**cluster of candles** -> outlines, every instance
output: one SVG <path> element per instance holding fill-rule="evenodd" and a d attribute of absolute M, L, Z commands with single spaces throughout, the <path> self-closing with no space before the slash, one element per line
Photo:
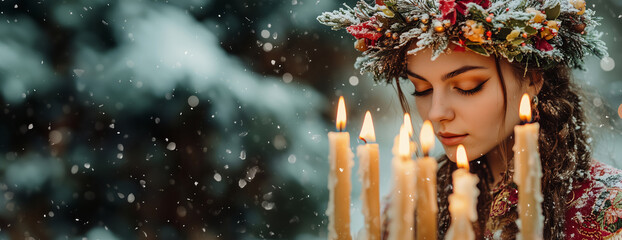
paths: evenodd
<path fill-rule="evenodd" d="M 434 144 L 434 132 L 430 121 L 425 121 L 420 133 L 420 143 L 423 156 L 414 161 L 412 157 L 417 147 L 413 140 L 413 129 L 409 114 L 404 114 L 404 121 L 394 142 L 392 165 L 392 191 L 387 211 L 390 221 L 387 227 L 389 232 L 388 239 L 422 239 L 433 240 L 437 239 L 437 215 L 438 211 L 436 185 L 437 161 L 428 155 Z M 521 100 L 520 111 L 521 124 L 515 127 L 515 143 L 514 147 L 515 167 L 514 180 L 519 188 L 518 221 L 519 233 L 516 239 L 542 239 L 542 226 L 543 220 L 541 208 L 542 196 L 540 188 L 541 180 L 541 167 L 538 149 L 538 139 L 539 123 L 531 123 L 531 113 L 529 97 L 526 93 Z M 354 155 L 351 150 L 349 133 L 345 131 L 346 121 L 345 99 L 339 98 L 336 125 L 338 132 L 328 132 L 330 169 L 328 183 L 330 194 L 328 207 L 326 213 L 329 218 L 328 231 L 328 240 L 352 240 L 350 228 L 350 199 L 351 185 L 350 178 Z M 379 187 L 379 148 L 375 140 L 375 134 L 370 112 L 367 110 L 359 138 L 365 143 L 357 147 L 357 156 L 359 160 L 359 177 L 362 187 L 361 195 L 364 226 L 362 239 L 381 240 L 381 227 Z M 453 192 L 448 198 L 451 223 L 445 239 L 475 239 L 472 223 L 477 220 L 478 176 L 470 173 L 466 150 L 463 145 L 459 145 L 456 154 L 458 169 L 453 174 Z"/>

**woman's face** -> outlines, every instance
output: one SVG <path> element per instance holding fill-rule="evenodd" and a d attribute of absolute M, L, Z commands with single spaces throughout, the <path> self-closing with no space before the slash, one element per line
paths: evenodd
<path fill-rule="evenodd" d="M 504 108 L 504 96 L 501 80 L 498 76 L 494 58 L 484 56 L 468 51 L 442 54 L 435 60 L 431 61 L 431 51 L 427 49 L 407 58 L 407 73 L 415 88 L 414 96 L 417 109 L 421 117 L 432 122 L 436 136 L 442 143 L 446 153 L 451 160 L 455 162 L 455 155 L 458 144 L 463 144 L 467 151 L 468 159 L 473 160 L 487 153 L 512 134 L 514 126 L 520 122 L 518 111 L 520 100 L 523 93 L 528 92 L 532 97 L 536 90 L 528 84 L 519 84 L 519 79 L 513 74 L 511 66 L 505 60 L 500 62 L 507 93 L 507 109 Z"/>

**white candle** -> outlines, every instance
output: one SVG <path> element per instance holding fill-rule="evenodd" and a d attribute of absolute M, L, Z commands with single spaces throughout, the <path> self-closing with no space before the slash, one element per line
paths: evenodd
<path fill-rule="evenodd" d="M 392 161 L 393 173 L 393 187 L 389 212 L 389 217 L 391 220 L 388 227 L 390 240 L 410 240 L 414 239 L 414 220 L 415 198 L 415 165 L 411 158 L 410 147 L 410 142 L 406 128 L 402 125 L 397 143 L 397 147 L 398 151 Z"/>
<path fill-rule="evenodd" d="M 370 112 L 367 110 L 359 138 L 363 140 L 366 144 L 357 146 L 357 153 L 359 160 L 359 178 L 362 184 L 361 199 L 363 205 L 362 210 L 364 217 L 364 232 L 365 236 L 364 239 L 373 240 L 380 240 L 381 236 L 381 229 L 379 189 L 379 149 L 378 144 L 375 143 L 375 133 L 372 118 Z"/>
<path fill-rule="evenodd" d="M 433 128 L 430 121 L 426 120 L 423 125 L 420 135 L 421 144 L 424 157 L 417 160 L 416 174 L 418 179 L 417 182 L 417 212 L 416 231 L 418 240 L 435 240 L 437 236 L 437 214 L 438 210 L 437 205 L 436 177 L 437 169 L 437 163 L 434 158 L 428 156 L 429 151 L 434 147 L 434 135 Z"/>
<path fill-rule="evenodd" d="M 329 144 L 329 160 L 330 166 L 328 183 L 329 195 L 329 201 L 326 213 L 329 219 L 328 228 L 329 232 L 328 239 L 333 240 L 351 240 L 350 227 L 350 194 L 351 190 L 350 173 L 350 169 L 353 164 L 353 154 L 350 148 L 350 137 L 348 132 L 342 132 L 345 128 L 346 122 L 345 105 L 343 97 L 339 98 L 336 126 L 339 132 L 328 132 Z"/>
<path fill-rule="evenodd" d="M 520 119 L 526 124 L 515 126 L 514 162 L 515 166 L 513 179 L 518 186 L 519 197 L 518 207 L 519 217 L 517 224 L 519 228 L 519 232 L 517 236 L 518 240 L 524 239 L 535 240 L 543 239 L 543 218 L 541 204 L 543 199 L 541 191 L 541 182 L 542 174 L 540 158 L 538 150 L 538 141 L 539 123 L 529 123 L 531 120 L 531 113 L 529 96 L 525 93 L 521 99 L 520 108 Z"/>
<path fill-rule="evenodd" d="M 457 163 L 459 168 L 452 174 L 453 178 L 453 193 L 449 197 L 449 209 L 451 216 L 451 224 L 446 235 L 446 240 L 471 240 L 476 238 L 471 223 L 477 220 L 477 198 L 479 191 L 476 186 L 479 180 L 476 175 L 469 173 L 469 166 L 466 151 L 463 145 L 461 143 L 458 147 L 456 155 L 457 157 Z"/>

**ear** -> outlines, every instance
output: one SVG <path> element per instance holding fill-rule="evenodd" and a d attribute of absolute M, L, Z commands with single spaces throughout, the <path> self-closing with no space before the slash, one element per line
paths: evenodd
<path fill-rule="evenodd" d="M 540 73 L 536 72 L 532 72 L 530 75 L 530 79 L 528 88 L 528 92 L 531 96 L 535 96 L 539 94 L 539 93 L 542 88 L 544 82 L 543 75 Z"/>

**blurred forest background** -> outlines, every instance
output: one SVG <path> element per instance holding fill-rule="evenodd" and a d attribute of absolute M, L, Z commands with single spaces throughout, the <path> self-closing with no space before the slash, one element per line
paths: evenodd
<path fill-rule="evenodd" d="M 333 131 L 337 97 L 344 94 L 348 111 L 348 128 L 354 149 L 365 110 L 372 111 L 381 148 L 381 194 L 389 192 L 391 145 L 402 119 L 394 87 L 375 84 L 352 67 L 358 53 L 353 47 L 353 38 L 343 31 L 337 32 L 319 24 L 315 18 L 322 12 L 342 7 L 342 1 L 316 0 L 254 1 L 230 0 L 104 0 L 22 1 L 0 0 L 0 239 L 325 239 L 327 220 L 325 211 L 328 198 L 327 181 L 327 131 Z M 614 64 L 622 64 L 622 2 L 617 0 L 587 0 L 603 19 L 603 38 L 608 44 L 611 57 L 604 60 L 589 58 L 586 70 L 575 73 L 583 88 L 591 92 L 587 102 L 598 110 L 594 118 L 596 158 L 618 167 L 622 158 L 620 126 L 622 115 L 622 68 Z M 359 197 L 360 188 L 354 165 L 353 174 L 352 232 L 362 227 Z"/>

